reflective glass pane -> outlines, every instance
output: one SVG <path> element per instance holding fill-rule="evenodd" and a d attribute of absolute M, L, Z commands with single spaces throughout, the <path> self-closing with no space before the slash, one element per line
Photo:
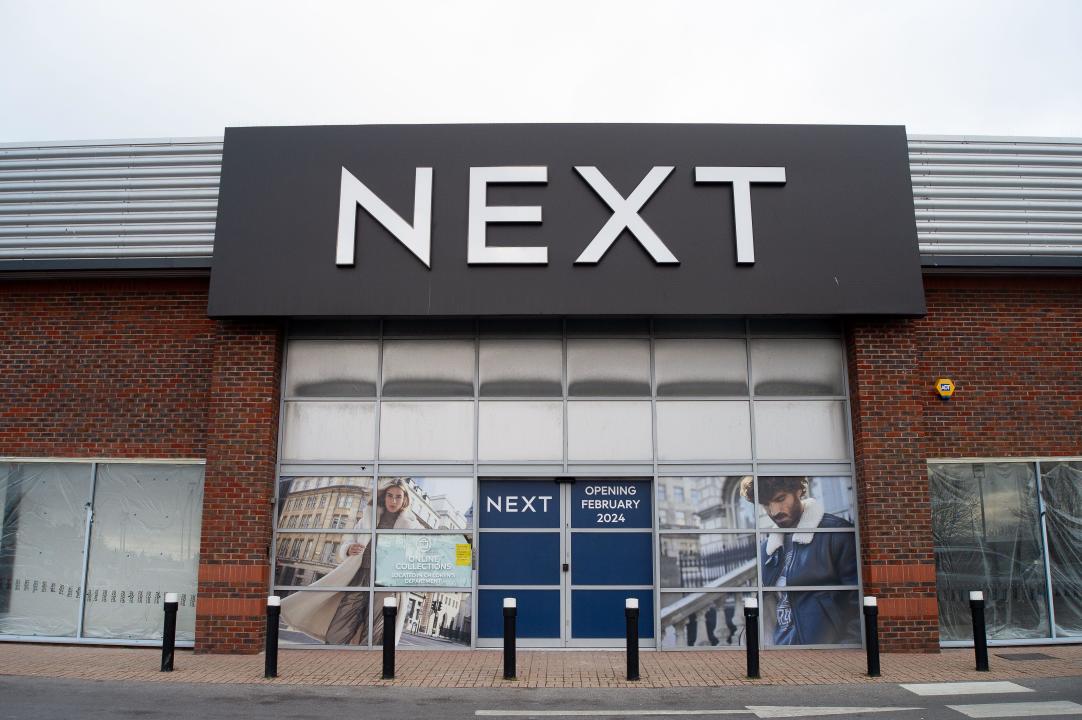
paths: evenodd
<path fill-rule="evenodd" d="M 285 391 L 287 396 L 332 397 L 375 397 L 378 363 L 378 343 L 374 341 L 329 340 L 325 341 L 294 341 L 289 342 L 286 361 L 286 376 Z"/>
<path fill-rule="evenodd" d="M 197 587 L 204 467 L 200 465 L 162 465 L 117 463 L 98 465 L 87 584 L 88 594 L 84 620 L 84 636 L 99 638 L 152 639 L 162 638 L 162 597 L 167 592 L 177 592 L 181 597 L 177 619 L 177 640 L 195 640 L 195 598 Z"/>
<path fill-rule="evenodd" d="M 563 405 L 561 401 L 540 402 L 504 401 L 500 402 L 480 402 L 479 407 L 479 460 L 484 461 L 498 461 L 563 460 Z"/>
<path fill-rule="evenodd" d="M 656 406 L 659 461 L 698 460 L 705 461 L 751 459 L 751 444 L 749 404 L 743 401 L 658 401 Z"/>
<path fill-rule="evenodd" d="M 380 477 L 377 499 L 378 529 L 467 529 L 472 527 L 474 503 L 473 498 L 473 477 Z"/>
<path fill-rule="evenodd" d="M 751 344 L 751 363 L 755 395 L 782 396 L 844 395 L 844 350 L 840 339 L 803 339 L 752 339 Z"/>
<path fill-rule="evenodd" d="M 854 515 L 854 487 L 852 478 L 845 477 L 791 476 L 759 476 L 758 481 L 758 525 L 764 529 L 785 528 L 852 527 Z M 753 496 L 751 486 L 745 481 L 742 487 L 745 502 L 751 504 Z"/>
<path fill-rule="evenodd" d="M 395 597 L 399 610 L 396 617 L 396 646 L 402 648 L 421 648 L 436 649 L 470 645 L 472 630 L 472 598 L 470 593 L 434 591 L 415 592 L 396 593 L 376 592 L 376 606 L 381 608 L 386 598 Z M 373 645 L 383 646 L 384 626 L 381 616 L 373 629 Z"/>
<path fill-rule="evenodd" d="M 816 591 L 768 591 L 763 593 L 763 607 L 760 612 L 767 646 L 820 645 L 859 645 L 861 641 L 861 619 L 858 592 L 854 590 L 820 590 Z"/>
<path fill-rule="evenodd" d="M 661 588 L 702 587 L 729 587 L 752 586 L 756 585 L 756 551 L 754 534 L 660 534 L 660 550 Z"/>
<path fill-rule="evenodd" d="M 563 342 L 559 340 L 521 340 L 485 339 L 480 342 L 479 356 L 480 366 L 480 395 L 487 397 L 562 397 Z"/>
<path fill-rule="evenodd" d="M 475 359 L 474 340 L 418 340 L 386 341 L 384 345 L 383 370 L 383 397 L 472 397 L 474 393 Z"/>
<path fill-rule="evenodd" d="M 653 455 L 651 421 L 651 406 L 649 402 L 612 401 L 574 401 L 567 404 L 568 422 L 568 456 L 571 461 L 651 461 Z"/>
<path fill-rule="evenodd" d="M 849 455 L 844 401 L 755 401 L 755 441 L 758 458 L 762 460 L 845 460 Z"/>
<path fill-rule="evenodd" d="M 840 336 L 841 330 L 839 322 L 832 319 L 793 319 L 763 318 L 750 320 L 750 331 L 753 336 L 778 336 L 782 337 L 825 336 Z"/>
<path fill-rule="evenodd" d="M 1052 596 L 1057 636 L 1082 636 L 1082 462 L 1041 463 L 1042 485 L 1046 510 L 1049 561 L 1052 579 Z"/>
<path fill-rule="evenodd" d="M 564 330 L 562 320 L 555 318 L 482 318 L 479 322 L 479 333 L 481 337 L 509 336 L 514 337 L 537 337 L 546 336 L 560 338 Z"/>
<path fill-rule="evenodd" d="M 282 529 L 300 529 L 323 528 L 339 530 L 371 528 L 372 477 L 282 477 L 279 482 L 277 528 Z"/>
<path fill-rule="evenodd" d="M 275 559 L 276 570 L 274 585 L 286 587 L 307 587 L 318 589 L 341 587 L 365 587 L 370 584 L 372 560 L 370 551 L 371 531 L 359 529 L 352 532 L 300 532 L 287 529 L 278 531 L 276 536 Z"/>
<path fill-rule="evenodd" d="M 472 461 L 474 453 L 474 439 L 473 402 L 383 402 L 381 408 L 380 455 L 383 460 L 414 461 L 439 460 L 456 461 Z"/>
<path fill-rule="evenodd" d="M 354 337 L 361 337 L 378 338 L 380 331 L 380 320 L 349 320 L 315 319 L 313 320 L 291 320 L 289 326 L 289 336 L 297 338 Z"/>
<path fill-rule="evenodd" d="M 754 593 L 689 592 L 685 593 L 661 593 L 661 633 L 660 646 L 665 649 L 684 649 L 694 647 L 712 647 L 719 648 L 744 646 L 745 640 L 744 598 L 756 598 Z"/>
<path fill-rule="evenodd" d="M 0 463 L 0 507 L 3 511 L 3 526 L 0 538 L 0 634 L 11 634 L 56 637 L 73 637 L 76 631 L 80 600 L 86 519 L 85 505 L 90 495 L 91 465 L 75 463 Z"/>
<path fill-rule="evenodd" d="M 286 460 L 365 460 L 374 457 L 374 407 L 373 403 L 347 402 L 307 402 L 296 401 L 285 403 L 284 434 L 282 458 Z"/>
<path fill-rule="evenodd" d="M 658 488 L 656 493 L 659 516 L 658 526 L 662 529 L 730 529 L 754 527 L 754 515 L 752 505 L 741 496 L 741 476 L 728 477 L 661 477 L 657 479 Z"/>
<path fill-rule="evenodd" d="M 933 538 L 935 547 L 941 639 L 946 640 L 964 640 L 972 638 L 968 593 L 973 590 L 985 591 L 988 634 L 992 640 L 1049 637 L 1045 569 L 1041 544 L 1037 488 L 1034 466 L 1030 463 L 929 464 L 931 490 Z"/>
<path fill-rule="evenodd" d="M 655 370 L 658 396 L 677 396 L 748 395 L 746 344 L 743 340 L 711 339 L 685 340 L 660 340 L 655 340 Z"/>
<path fill-rule="evenodd" d="M 573 318 L 566 321 L 567 334 L 571 337 L 603 337 L 624 336 L 647 337 L 650 331 L 648 320 L 633 318 Z"/>
<path fill-rule="evenodd" d="M 377 537 L 375 575 L 375 586 L 395 588 L 404 587 L 434 587 L 467 588 L 472 587 L 472 535 L 423 533 L 379 533 Z"/>
<path fill-rule="evenodd" d="M 340 645 L 367 645 L 371 591 L 352 592 L 338 591 L 299 590 L 278 592 L 282 596 L 279 639 L 282 644 L 312 645 L 317 644 Z M 382 618 L 377 610 L 377 621 L 382 625 Z"/>
<path fill-rule="evenodd" d="M 475 332 L 475 322 L 471 319 L 390 318 L 383 322 L 383 337 L 472 337 Z"/>
<path fill-rule="evenodd" d="M 776 532 L 760 536 L 761 562 L 760 578 L 764 587 L 775 587 L 858 586 L 858 575 L 855 531 L 829 532 L 820 530 L 804 532 Z"/>
<path fill-rule="evenodd" d="M 650 371 L 649 342 L 645 340 L 615 340 L 567 340 L 567 353 L 568 394 L 572 396 L 650 396 Z"/>
<path fill-rule="evenodd" d="M 654 332 L 656 337 L 684 337 L 689 338 L 728 337 L 743 338 L 745 334 L 745 321 L 740 319 L 688 318 L 654 318 L 653 323 Z"/>

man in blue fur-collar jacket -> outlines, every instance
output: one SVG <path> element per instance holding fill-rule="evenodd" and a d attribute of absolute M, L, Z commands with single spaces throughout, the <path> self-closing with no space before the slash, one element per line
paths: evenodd
<path fill-rule="evenodd" d="M 773 639 L 774 645 L 806 645 L 860 643 L 857 590 L 815 589 L 824 586 L 854 586 L 858 585 L 855 537 L 854 532 L 813 532 L 817 529 L 854 527 L 847 519 L 826 512 L 818 500 L 808 497 L 808 479 L 804 477 L 759 477 L 758 502 L 778 529 L 763 540 L 761 550 L 763 587 L 777 587 Z M 741 493 L 751 502 L 755 502 L 752 478 L 743 479 Z"/>

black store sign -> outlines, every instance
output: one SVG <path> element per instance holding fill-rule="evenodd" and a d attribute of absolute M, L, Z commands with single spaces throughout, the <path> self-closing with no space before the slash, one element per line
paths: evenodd
<path fill-rule="evenodd" d="M 863 126 L 621 125 L 421 125 L 231 128 L 226 131 L 209 305 L 211 316 L 761 315 L 922 314 L 924 307 L 905 132 L 903 127 Z"/>

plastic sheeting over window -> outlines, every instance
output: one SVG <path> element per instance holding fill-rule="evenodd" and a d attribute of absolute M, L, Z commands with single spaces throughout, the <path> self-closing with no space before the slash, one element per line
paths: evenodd
<path fill-rule="evenodd" d="M 0 539 L 0 634 L 75 638 L 81 599 L 82 571 L 87 509 L 91 490 L 91 466 L 86 464 L 40 463 L 1 463 L 0 468 L 0 495 L 3 511 L 3 527 Z"/>
<path fill-rule="evenodd" d="M 0 551 L 0 635 L 133 640 L 160 639 L 164 592 L 179 593 L 178 640 L 193 640 L 203 478 L 202 465 L 68 462 L 0 463 L 0 499 L 4 512 Z"/>
<path fill-rule="evenodd" d="M 989 639 L 999 640 L 1050 637 L 1046 577 L 1042 544 L 1036 472 L 1033 463 L 995 463 L 963 464 L 946 463 L 929 465 L 941 640 L 970 640 L 972 636 L 968 592 L 982 589 L 986 594 L 986 611 Z"/>
<path fill-rule="evenodd" d="M 1042 490 L 1046 511 L 1045 515 L 1056 635 L 1082 637 L 1082 462 L 1061 462 L 1057 463 L 1042 463 Z"/>

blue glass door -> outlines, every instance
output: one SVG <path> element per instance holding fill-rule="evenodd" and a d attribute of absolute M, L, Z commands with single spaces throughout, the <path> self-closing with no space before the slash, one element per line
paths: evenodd
<path fill-rule="evenodd" d="M 608 478 L 578 478 L 569 485 L 567 494 L 569 527 L 564 528 L 568 538 L 570 573 L 566 594 L 571 627 L 566 645 L 584 647 L 620 645 L 624 642 L 626 627 L 624 611 L 626 598 L 637 598 L 639 602 L 639 637 L 642 645 L 653 646 L 654 634 L 653 593 L 653 518 L 651 483 L 650 479 Z"/>
<path fill-rule="evenodd" d="M 600 478 L 493 478 L 481 479 L 478 510 L 478 647 L 497 647 L 503 643 L 503 598 L 517 598 L 517 635 L 522 647 L 598 647 L 623 645 L 625 633 L 624 607 L 627 597 L 638 598 L 640 610 L 639 634 L 644 646 L 654 646 L 654 616 L 653 515 L 650 479 Z"/>

